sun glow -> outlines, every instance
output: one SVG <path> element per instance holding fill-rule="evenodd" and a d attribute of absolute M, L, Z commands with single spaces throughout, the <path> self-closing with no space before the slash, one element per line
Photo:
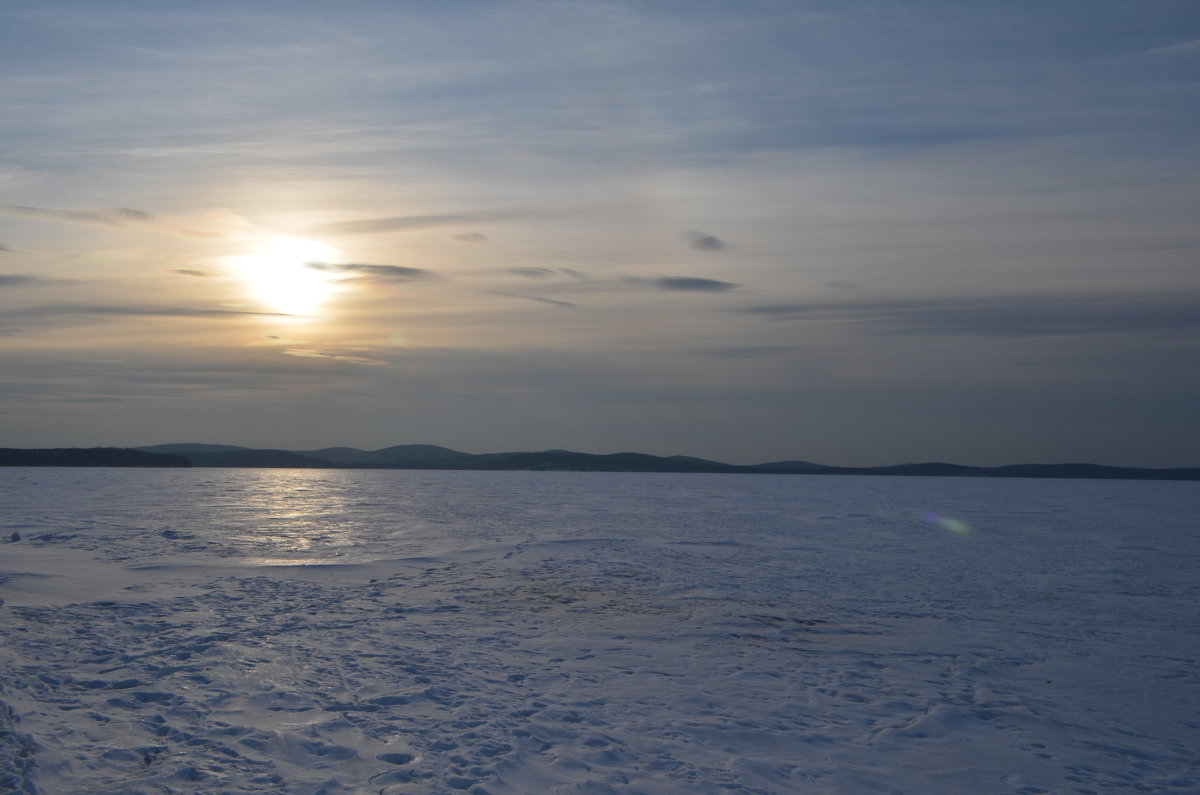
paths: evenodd
<path fill-rule="evenodd" d="M 309 316 L 316 314 L 337 288 L 337 276 L 328 271 L 312 267 L 314 263 L 336 263 L 342 259 L 340 252 L 329 246 L 307 239 L 281 236 L 274 236 L 265 241 L 257 252 L 230 258 L 230 264 L 236 273 L 248 283 L 255 296 L 273 311 L 290 315 Z"/>

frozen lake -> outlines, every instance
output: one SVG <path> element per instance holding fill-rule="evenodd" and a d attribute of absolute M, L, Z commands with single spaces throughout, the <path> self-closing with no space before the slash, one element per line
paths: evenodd
<path fill-rule="evenodd" d="M 1200 484 L 1159 482 L 580 473 L 287 470 L 0 469 L 0 539 L 0 585 L 0 792 L 480 793 L 999 793 L 1200 792 Z"/>

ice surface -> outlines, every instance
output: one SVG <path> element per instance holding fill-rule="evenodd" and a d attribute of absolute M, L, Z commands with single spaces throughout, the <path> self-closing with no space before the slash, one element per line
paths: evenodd
<path fill-rule="evenodd" d="M 0 469 L 0 539 L 0 585 L 0 792 L 499 793 L 945 793 L 1200 792 L 1200 609 L 1200 486 L 1191 483 L 578 473 L 250 470 Z"/>

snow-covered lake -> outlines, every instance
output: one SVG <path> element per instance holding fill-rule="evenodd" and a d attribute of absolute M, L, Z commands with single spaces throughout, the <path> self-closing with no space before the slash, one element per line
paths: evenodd
<path fill-rule="evenodd" d="M 1191 483 L 776 476 L 417 471 L 1 469 L 0 479 L 0 764 L 0 791 L 49 794 L 202 792 L 309 793 L 1007 793 L 1200 792 L 1200 485 Z"/>

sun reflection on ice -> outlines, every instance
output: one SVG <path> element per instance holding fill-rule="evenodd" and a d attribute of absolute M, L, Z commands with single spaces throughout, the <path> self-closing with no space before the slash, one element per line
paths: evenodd
<path fill-rule="evenodd" d="M 256 517 L 254 525 L 241 528 L 235 540 L 248 546 L 248 562 L 254 565 L 314 565 L 349 562 L 356 541 L 345 515 L 352 507 L 345 493 L 335 488 L 328 488 L 323 471 L 293 470 L 248 470 L 247 474 L 259 481 L 259 485 L 247 491 L 255 496 L 254 504 L 246 506 L 248 515 Z"/>

